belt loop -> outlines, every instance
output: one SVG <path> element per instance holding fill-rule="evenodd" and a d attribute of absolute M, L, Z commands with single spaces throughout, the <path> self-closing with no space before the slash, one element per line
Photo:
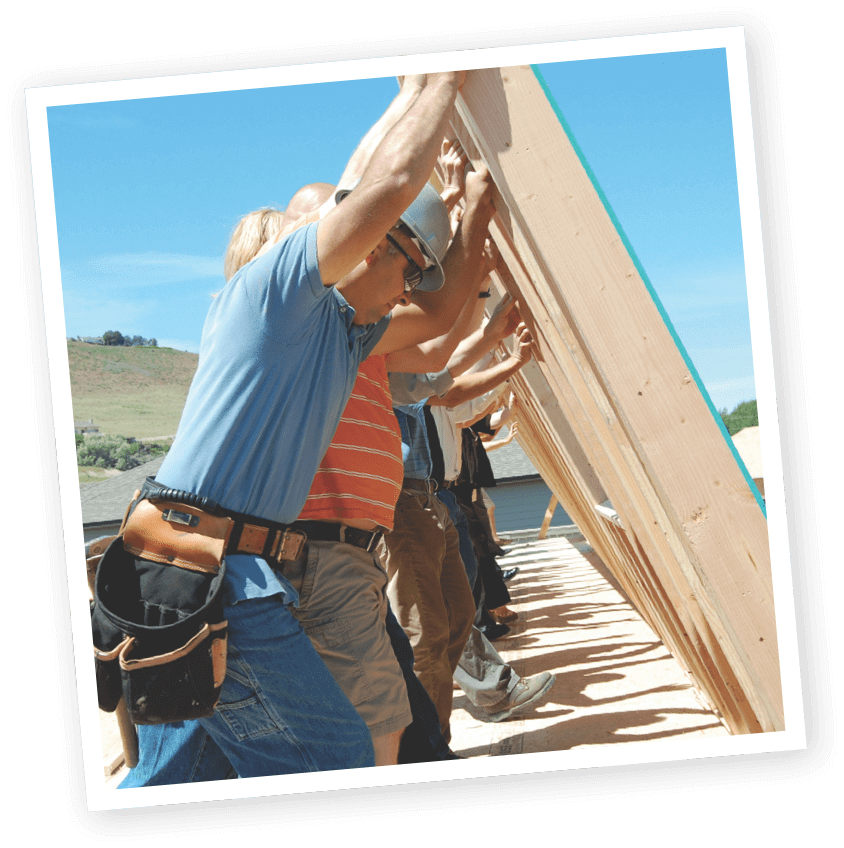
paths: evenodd
<path fill-rule="evenodd" d="M 243 521 L 235 520 L 233 524 L 232 529 L 226 549 L 229 551 L 236 551 L 239 545 L 243 527 Z"/>
<path fill-rule="evenodd" d="M 272 551 L 276 548 L 276 543 L 277 539 L 280 534 L 278 530 L 274 531 L 268 528 L 264 545 L 260 556 L 266 559 L 272 555 Z"/>

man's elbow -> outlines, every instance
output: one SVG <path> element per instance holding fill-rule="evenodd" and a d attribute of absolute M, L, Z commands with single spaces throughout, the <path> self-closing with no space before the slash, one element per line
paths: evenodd
<path fill-rule="evenodd" d="M 467 401 L 472 399 L 471 393 L 459 387 L 452 389 L 440 398 L 440 404 L 449 408 L 454 408 L 462 404 Z"/>
<path fill-rule="evenodd" d="M 386 194 L 405 210 L 413 203 L 419 193 L 419 187 L 413 180 L 411 176 L 411 163 L 404 163 L 404 165 L 399 165 L 384 179 L 384 187 Z"/>
<path fill-rule="evenodd" d="M 401 213 L 413 203 L 418 193 L 418 188 L 412 180 L 409 168 L 394 164 L 394 168 L 386 173 L 380 173 L 374 176 L 365 172 L 357 191 L 372 191 L 376 193 L 372 196 L 377 198 L 377 203 L 390 203 L 402 209 L 396 216 L 397 221 Z"/>

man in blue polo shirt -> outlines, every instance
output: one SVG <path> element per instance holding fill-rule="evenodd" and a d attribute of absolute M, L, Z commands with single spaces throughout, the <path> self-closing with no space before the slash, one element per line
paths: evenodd
<path fill-rule="evenodd" d="M 462 73 L 429 75 L 414 94 L 412 104 L 375 150 L 359 184 L 338 206 L 328 203 L 316 218 L 287 235 L 235 275 L 212 304 L 203 332 L 199 366 L 188 396 L 176 440 L 156 479 L 163 486 L 209 498 L 229 512 L 287 525 L 295 520 L 345 405 L 360 362 L 376 347 L 385 354 L 447 332 L 462 307 L 467 294 L 459 285 L 467 258 L 458 248 L 442 263 L 450 231 L 441 199 L 424 185 L 436 160 Z M 297 602 L 293 587 L 260 555 L 232 552 L 226 556 L 225 607 L 229 636 L 227 672 L 218 707 L 202 724 L 241 777 L 373 765 L 370 734 L 317 655 L 285 604 Z M 433 295 L 446 276 L 455 282 Z M 146 782 L 162 782 L 152 773 Z"/>

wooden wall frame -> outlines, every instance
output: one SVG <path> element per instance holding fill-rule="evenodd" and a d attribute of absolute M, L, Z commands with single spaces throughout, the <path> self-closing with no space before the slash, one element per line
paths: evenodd
<path fill-rule="evenodd" d="M 494 180 L 496 212 L 490 231 L 505 261 L 494 282 L 498 298 L 508 289 L 517 299 L 538 345 L 538 356 L 511 381 L 522 408 L 518 440 L 550 488 L 648 622 L 687 671 L 733 733 L 783 730 L 784 720 L 768 537 L 763 502 L 698 380 L 625 237 L 566 129 L 535 68 L 521 66 L 473 71 L 459 95 L 452 129 L 474 164 L 485 162 Z M 618 516 L 616 524 L 595 508 L 609 499 Z"/>

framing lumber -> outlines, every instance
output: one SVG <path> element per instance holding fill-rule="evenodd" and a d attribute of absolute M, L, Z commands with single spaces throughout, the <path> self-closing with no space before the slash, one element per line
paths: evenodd
<path fill-rule="evenodd" d="M 538 536 L 538 540 L 544 540 L 548 532 L 555 511 L 558 504 L 557 496 L 552 494 L 549 504 L 546 510 Z"/>
<path fill-rule="evenodd" d="M 537 341 L 538 357 L 510 381 L 521 404 L 519 441 L 550 488 L 647 621 L 688 672 L 734 734 L 781 730 L 784 723 L 767 529 L 763 511 L 635 262 L 532 68 L 525 66 L 471 72 L 459 96 L 452 128 L 475 166 L 484 161 L 493 177 L 496 214 L 490 230 L 504 260 L 494 282 L 497 296 L 512 292 Z M 618 526 L 594 508 L 609 500 L 618 516 Z"/>

